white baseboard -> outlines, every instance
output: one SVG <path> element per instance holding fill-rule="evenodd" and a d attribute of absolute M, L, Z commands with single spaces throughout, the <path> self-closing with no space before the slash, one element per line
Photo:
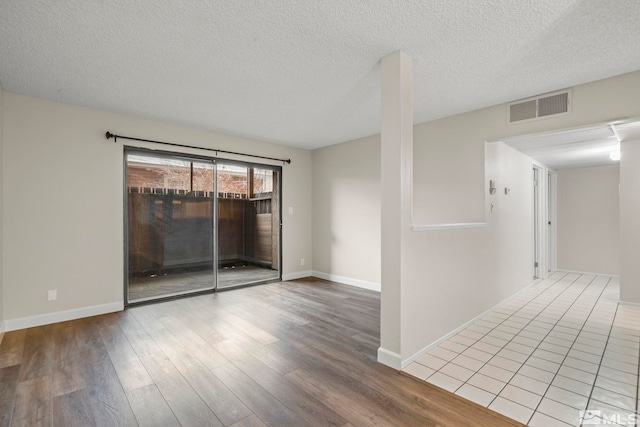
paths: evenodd
<path fill-rule="evenodd" d="M 312 271 L 312 276 L 315 277 L 348 285 L 379 292 L 381 291 L 381 287 L 380 283 L 371 282 L 335 275 L 317 271 Z"/>
<path fill-rule="evenodd" d="M 640 303 L 627 301 L 621 301 L 623 300 L 619 301 L 619 304 L 629 306 L 636 307 L 640 307 Z"/>
<path fill-rule="evenodd" d="M 379 346 L 377 353 L 377 360 L 378 362 L 388 366 L 397 370 L 402 370 L 402 364 L 401 355 L 390 351 Z"/>
<path fill-rule="evenodd" d="M 282 276 L 282 281 L 286 281 L 298 279 L 312 276 L 312 271 L 310 270 L 306 270 L 308 271 L 303 271 L 299 272 L 284 274 Z"/>
<path fill-rule="evenodd" d="M 515 298 L 520 294 L 539 281 L 540 280 L 535 280 L 530 284 L 507 298 L 496 304 L 492 307 L 450 332 L 433 342 L 429 344 L 408 358 L 401 361 L 401 369 L 403 369 L 422 356 L 460 332 L 470 326 L 478 320 L 495 309 Z"/>
<path fill-rule="evenodd" d="M 124 303 L 122 301 L 113 303 L 92 306 L 75 309 L 44 314 L 13 319 L 4 320 L 4 331 L 10 331 L 45 325 L 55 323 L 114 312 L 121 311 L 124 309 Z"/>

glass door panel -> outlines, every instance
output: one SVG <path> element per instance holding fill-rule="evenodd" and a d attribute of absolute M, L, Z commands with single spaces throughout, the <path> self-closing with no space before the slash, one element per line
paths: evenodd
<path fill-rule="evenodd" d="M 256 168 L 246 165 L 217 163 L 218 241 L 218 261 L 217 288 L 225 288 L 280 279 L 280 216 L 278 174 L 277 170 Z"/>
<path fill-rule="evenodd" d="M 128 153 L 126 157 L 127 178 L 127 223 L 128 257 L 127 292 L 128 302 L 137 302 L 213 289 L 215 285 L 214 270 L 214 163 L 139 153 Z"/>

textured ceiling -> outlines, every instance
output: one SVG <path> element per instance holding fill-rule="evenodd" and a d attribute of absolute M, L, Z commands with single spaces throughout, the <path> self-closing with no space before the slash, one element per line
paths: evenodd
<path fill-rule="evenodd" d="M 599 126 L 548 133 L 537 134 L 514 138 L 503 142 L 552 169 L 560 169 L 609 165 L 617 164 L 619 162 L 610 159 L 610 152 L 620 150 L 620 142 L 615 124 L 605 124 Z"/>
<path fill-rule="evenodd" d="M 640 0 L 547 0 L 525 1 L 501 0 L 266 0 L 262 1 L 122 0 L 0 0 L 0 82 L 6 91 L 183 124 L 305 148 L 316 148 L 380 132 L 379 59 L 394 51 L 404 49 L 414 60 L 414 122 L 421 122 L 531 96 L 640 69 Z"/>

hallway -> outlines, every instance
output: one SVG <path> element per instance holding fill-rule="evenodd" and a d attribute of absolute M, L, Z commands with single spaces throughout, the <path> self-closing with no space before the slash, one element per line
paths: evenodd
<path fill-rule="evenodd" d="M 611 420 L 623 425 L 637 425 L 639 345 L 640 339 L 640 307 L 620 304 L 618 278 L 557 272 L 536 283 L 482 317 L 405 368 L 405 372 L 531 426 L 580 426 L 582 415 L 586 424 L 604 424 Z M 600 420 L 586 420 L 600 416 Z"/>

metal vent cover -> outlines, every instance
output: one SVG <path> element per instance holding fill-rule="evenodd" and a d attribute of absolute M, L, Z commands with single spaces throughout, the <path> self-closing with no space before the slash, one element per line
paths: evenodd
<path fill-rule="evenodd" d="M 514 122 L 524 120 L 532 119 L 537 117 L 537 103 L 535 99 L 530 101 L 524 102 L 516 104 L 512 104 L 509 106 L 510 122 Z"/>
<path fill-rule="evenodd" d="M 568 112 L 568 92 L 558 94 L 538 99 L 538 117 L 541 117 L 556 114 L 564 113 Z"/>
<path fill-rule="evenodd" d="M 533 98 L 527 100 L 515 102 L 508 105 L 509 109 L 508 114 L 508 123 L 513 123 L 532 120 L 553 115 L 566 113 L 570 112 L 570 91 L 564 91 Z"/>

